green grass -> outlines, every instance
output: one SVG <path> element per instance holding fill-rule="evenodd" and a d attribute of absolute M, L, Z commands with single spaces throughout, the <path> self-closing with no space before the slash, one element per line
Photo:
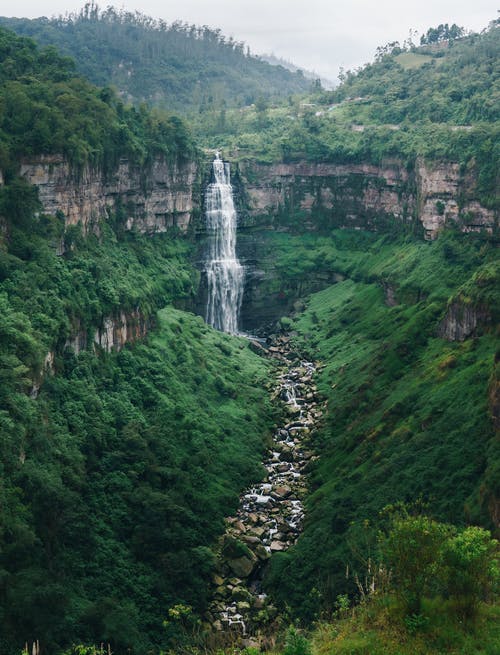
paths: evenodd
<path fill-rule="evenodd" d="M 419 68 L 426 63 L 428 63 L 433 60 L 432 56 L 419 53 L 411 52 L 405 52 L 398 55 L 394 58 L 396 62 L 406 70 L 413 70 Z"/>
<path fill-rule="evenodd" d="M 346 567 L 359 568 L 359 558 L 368 556 L 370 528 L 363 537 L 356 526 L 365 519 L 375 527 L 379 513 L 389 503 L 422 501 L 439 520 L 460 524 L 471 522 L 490 526 L 488 503 L 497 490 L 491 474 L 498 462 L 488 404 L 497 340 L 487 327 L 462 343 L 450 343 L 437 337 L 437 330 L 450 298 L 457 298 L 461 288 L 474 289 L 472 305 L 488 305 L 492 288 L 494 251 L 480 240 L 475 243 L 449 235 L 434 244 L 383 239 L 379 237 L 334 232 L 330 240 L 307 236 L 301 246 L 292 239 L 276 259 L 283 271 L 288 270 L 287 260 L 294 248 L 307 253 L 301 261 L 305 271 L 318 253 L 326 271 L 341 273 L 346 279 L 311 296 L 304 313 L 295 318 L 298 346 L 323 364 L 317 383 L 329 406 L 324 426 L 314 441 L 321 458 L 312 472 L 305 529 L 295 548 L 273 559 L 267 583 L 275 595 L 305 621 L 313 618 L 320 607 L 332 607 L 338 593 L 355 592 L 353 581 L 344 579 Z M 387 306 L 383 288 L 392 285 L 398 305 Z"/>
<path fill-rule="evenodd" d="M 313 655 L 443 655 L 447 653 L 455 655 L 498 655 L 500 651 L 500 607 L 483 604 L 477 620 L 474 625 L 465 626 L 454 618 L 452 607 L 442 601 L 426 601 L 422 613 L 424 620 L 422 626 L 414 630 L 408 628 L 398 615 L 397 605 L 387 599 L 379 599 L 370 604 L 357 608 L 349 618 L 337 619 L 330 623 L 320 623 L 311 635 L 312 649 Z"/>

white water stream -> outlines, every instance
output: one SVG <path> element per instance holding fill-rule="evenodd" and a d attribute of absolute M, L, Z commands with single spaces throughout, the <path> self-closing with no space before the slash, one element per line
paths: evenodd
<path fill-rule="evenodd" d="M 237 218 L 230 179 L 230 165 L 222 161 L 218 152 L 213 163 L 214 182 L 208 185 L 206 193 L 206 226 L 210 237 L 206 263 L 208 295 L 205 321 L 217 330 L 232 334 L 238 334 L 238 318 L 242 300 L 244 281 L 244 269 L 238 260 L 236 254 L 236 228 Z"/>

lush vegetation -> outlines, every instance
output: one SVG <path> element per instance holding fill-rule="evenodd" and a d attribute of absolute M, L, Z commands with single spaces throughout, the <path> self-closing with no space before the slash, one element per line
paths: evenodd
<path fill-rule="evenodd" d="M 41 18 L 32 20 L 1 18 L 0 23 L 21 34 L 35 38 L 41 44 L 54 46 L 77 61 L 78 70 L 95 84 L 115 86 L 123 97 L 136 103 L 144 101 L 157 106 L 183 112 L 203 112 L 215 108 L 249 105 L 261 97 L 285 97 L 290 94 L 308 92 L 311 83 L 300 72 L 292 73 L 281 66 L 273 66 L 251 55 L 243 43 L 227 38 L 218 30 L 180 23 L 167 24 L 143 15 L 109 7 L 101 12 L 97 5 L 88 3 L 78 14 L 51 19 Z"/>
<path fill-rule="evenodd" d="M 65 234 L 67 253 L 58 257 L 54 251 L 62 224 L 56 219 L 31 213 L 21 201 L 22 219 L 9 221 L 9 238 L 1 247 L 0 392 L 2 520 L 0 534 L 0 604 L 2 612 L 1 652 L 17 653 L 25 639 L 37 638 L 52 652 L 74 640 L 110 641 L 118 652 L 131 648 L 134 653 L 166 642 L 162 622 L 169 607 L 178 602 L 190 603 L 198 614 L 203 608 L 209 584 L 212 560 L 209 547 L 222 529 L 222 518 L 232 510 L 242 483 L 259 476 L 259 455 L 267 430 L 268 412 L 262 380 L 267 373 L 263 362 L 248 350 L 246 343 L 212 332 L 200 319 L 168 307 L 155 319 L 156 307 L 191 295 L 196 279 L 186 260 L 190 246 L 167 235 L 152 238 L 112 231 L 103 225 L 101 236 L 82 239 L 77 230 Z M 96 328 L 107 317 L 112 317 L 139 309 L 146 322 L 159 325 L 148 342 L 108 355 L 88 349 L 76 355 L 71 346 L 76 335 L 84 335 L 91 346 Z M 29 199 L 29 189 L 13 185 L 2 189 L 5 215 L 19 219 L 9 201 L 10 194 Z M 46 352 L 54 352 L 53 366 L 43 370 Z M 33 392 L 44 381 L 37 399 Z"/>
<path fill-rule="evenodd" d="M 352 571 L 362 575 L 357 558 L 361 552 L 365 559 L 378 514 L 388 503 L 421 501 L 438 520 L 464 525 L 471 522 L 491 528 L 490 512 L 499 493 L 497 475 L 500 458 L 488 406 L 490 385 L 494 385 L 496 339 L 489 327 L 498 323 L 498 266 L 494 246 L 484 239 L 447 234 L 434 244 L 340 231 L 330 237 L 277 235 L 272 247 L 277 256 L 276 266 L 284 278 L 302 276 L 305 270 L 335 272 L 346 279 L 312 296 L 304 313 L 294 323 L 299 346 L 325 364 L 318 382 L 329 407 L 325 424 L 313 445 L 322 456 L 312 473 L 306 527 L 295 548 L 275 556 L 267 584 L 296 617 L 311 621 L 322 609 L 331 610 L 339 593 L 358 594 Z M 439 325 L 454 300 L 473 308 L 488 307 L 491 313 L 474 337 L 461 342 L 446 342 L 437 336 Z M 346 565 L 352 573 L 346 580 Z"/>
<path fill-rule="evenodd" d="M 87 164 L 98 166 L 105 171 L 113 169 L 120 157 L 127 157 L 139 165 L 147 165 L 156 154 L 173 159 L 188 157 L 194 152 L 194 146 L 186 126 L 178 118 L 127 106 L 109 88 L 97 89 L 75 73 L 73 60 L 60 56 L 52 46 L 40 50 L 31 39 L 16 36 L 13 32 L 0 27 L 0 167 L 8 181 L 15 173 L 20 157 L 36 154 L 63 154 L 76 170 Z"/>
<path fill-rule="evenodd" d="M 318 91 L 307 98 L 290 98 L 288 102 L 277 107 L 262 100 L 253 108 L 207 113 L 193 121 L 193 128 L 200 142 L 212 148 L 224 143 L 234 159 L 253 159 L 266 162 L 307 160 L 317 162 L 354 163 L 370 162 L 378 165 L 385 159 L 398 158 L 412 167 L 417 157 L 460 162 L 464 173 L 475 175 L 478 195 L 486 206 L 499 207 L 500 135 L 499 131 L 500 81 L 499 71 L 500 31 L 496 22 L 483 32 L 441 44 L 419 47 L 395 44 L 380 49 L 377 60 L 360 70 L 343 74 L 341 85 L 333 91 Z"/>
<path fill-rule="evenodd" d="M 260 476 L 260 455 L 269 427 L 270 413 L 264 388 L 267 365 L 247 348 L 247 342 L 213 332 L 201 319 L 169 307 L 156 314 L 165 305 L 192 300 L 199 277 L 189 262 L 193 246 L 172 233 L 147 237 L 124 229 L 119 207 L 96 232 L 83 236 L 80 226 L 66 227 L 63 215 L 45 216 L 34 189 L 17 175 L 20 156 L 63 152 L 71 161 L 75 176 L 83 163 L 111 169 L 118 158 L 125 155 L 144 165 L 158 154 L 179 160 L 192 154 L 192 143 L 180 121 L 124 106 L 110 91 L 97 89 L 74 75 L 71 63 L 51 49 L 39 50 L 33 42 L 1 29 L 0 115 L 3 177 L 0 193 L 0 584 L 1 653 L 18 654 L 26 641 L 39 639 L 45 651 L 55 653 L 75 642 L 110 642 L 114 652 L 140 653 L 169 646 L 163 623 L 171 606 L 188 604 L 197 620 L 205 605 L 213 562 L 210 546 L 223 529 L 223 518 L 234 509 L 241 486 Z M 95 333 L 107 323 L 120 325 L 125 320 L 134 338 L 155 329 L 142 344 L 106 354 L 96 343 Z"/>
<path fill-rule="evenodd" d="M 65 227 L 63 215 L 45 216 L 33 188 L 17 176 L 22 156 L 61 153 L 71 162 L 75 176 L 87 163 L 110 172 L 123 156 L 146 168 L 157 155 L 180 161 L 196 151 L 184 122 L 155 110 L 126 106 L 109 87 L 99 89 L 77 76 L 71 59 L 0 28 L 0 507 L 0 651 L 17 655 L 25 640 L 38 639 L 50 653 L 69 649 L 72 643 L 110 643 L 114 652 L 140 654 L 168 649 L 172 619 L 193 632 L 206 605 L 213 565 L 212 546 L 242 487 L 262 474 L 259 462 L 272 417 L 265 391 L 268 365 L 250 351 L 245 341 L 213 332 L 202 320 L 172 307 L 194 299 L 199 277 L 190 264 L 195 248 L 172 233 L 147 237 L 123 229 L 119 207 L 94 235 Z M 445 233 L 429 244 L 407 235 L 338 231 L 321 235 L 278 232 L 262 236 L 260 259 L 272 261 L 272 293 L 301 295 L 316 283 L 338 282 L 309 298 L 305 311 L 281 324 L 294 330 L 297 348 L 322 363 L 318 386 L 327 404 L 323 423 L 311 446 L 322 456 L 311 468 L 306 527 L 295 548 L 273 556 L 265 584 L 281 606 L 282 616 L 306 624 L 326 615 L 336 622 L 318 627 L 310 642 L 295 627 L 288 634 L 284 655 L 343 653 L 438 653 L 453 647 L 457 653 L 498 653 L 498 610 L 490 605 L 498 578 L 497 545 L 488 534 L 500 493 L 500 455 L 492 421 L 498 383 L 495 365 L 500 284 L 494 236 Z M 376 63 L 346 76 L 340 89 L 273 107 L 273 97 L 305 88 L 303 79 L 257 61 L 217 31 L 157 23 L 142 16 L 87 6 L 80 15 L 56 20 L 14 21 L 16 28 L 74 54 L 91 78 L 117 85 L 126 97 L 200 112 L 190 120 L 203 146 L 218 147 L 222 140 L 237 158 L 288 161 L 378 162 L 395 156 L 413 166 L 417 156 L 458 161 L 477 184 L 477 195 L 489 208 L 498 206 L 498 27 L 463 38 L 454 25 L 427 32 L 423 48 L 393 44 L 379 51 Z M 95 343 L 96 329 L 124 315 L 146 340 L 107 354 Z M 437 335 L 452 310 L 476 315 L 477 325 L 463 342 L 447 342 Z M 300 226 L 280 216 L 280 227 L 296 229 Z M 202 76 L 210 79 L 207 89 L 199 89 Z M 351 615 L 349 605 L 364 601 Z"/>
<path fill-rule="evenodd" d="M 495 597 L 500 577 L 498 544 L 484 529 L 471 527 L 460 530 L 450 525 L 436 522 L 423 515 L 413 515 L 400 506 L 388 508 L 383 519 L 384 529 L 379 532 L 363 578 L 356 578 L 363 600 L 354 608 L 346 595 L 339 595 L 330 618 L 319 620 L 309 634 L 294 627 L 288 628 L 282 655 L 399 655 L 403 653 L 414 655 L 439 655 L 443 653 L 496 655 L 500 641 L 499 608 L 491 602 Z M 419 610 L 411 611 L 407 603 L 419 590 Z"/>

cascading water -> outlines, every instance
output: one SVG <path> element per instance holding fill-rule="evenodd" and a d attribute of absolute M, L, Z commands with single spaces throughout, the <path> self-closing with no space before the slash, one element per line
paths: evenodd
<path fill-rule="evenodd" d="M 233 334 L 238 334 L 238 318 L 242 300 L 244 281 L 244 269 L 236 257 L 236 214 L 230 181 L 230 165 L 223 162 L 217 152 L 213 165 L 214 182 L 208 185 L 206 193 L 206 224 L 210 237 L 206 265 L 208 296 L 206 311 L 206 322 L 217 330 Z"/>

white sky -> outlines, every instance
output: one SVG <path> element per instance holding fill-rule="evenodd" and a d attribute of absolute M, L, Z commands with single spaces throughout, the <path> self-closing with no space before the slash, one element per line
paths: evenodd
<path fill-rule="evenodd" d="M 340 65 L 349 70 L 372 60 L 377 46 L 396 40 L 402 41 L 408 37 L 410 28 L 422 34 L 429 27 L 444 23 L 454 23 L 478 32 L 497 16 L 497 4 L 491 0 L 421 0 L 409 2 L 404 0 L 165 0 L 101 0 L 98 4 L 103 7 L 112 4 L 171 22 L 180 20 L 195 24 L 221 28 L 224 34 L 246 42 L 255 54 L 273 53 L 330 79 L 336 79 Z M 0 0 L 0 15 L 23 17 L 51 16 L 79 10 L 84 4 L 84 0 Z"/>

